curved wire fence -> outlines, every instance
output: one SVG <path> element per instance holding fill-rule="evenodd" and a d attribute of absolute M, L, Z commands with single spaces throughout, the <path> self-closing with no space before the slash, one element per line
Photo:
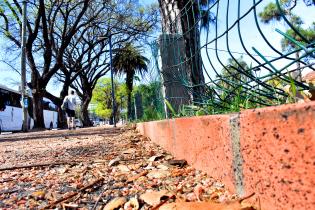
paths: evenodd
<path fill-rule="evenodd" d="M 285 5 L 277 1 L 264 1 L 260 0 L 242 1 L 219 0 L 206 2 L 188 0 L 182 7 L 178 6 L 178 13 L 168 14 L 172 30 L 165 29 L 158 41 L 159 45 L 151 45 L 160 49 L 162 81 L 165 87 L 165 98 L 175 108 L 176 112 L 183 112 L 190 114 L 189 109 L 192 109 L 194 115 L 197 111 L 207 114 L 211 114 L 286 103 L 302 100 L 308 100 L 309 96 L 305 91 L 311 88 L 302 78 L 306 73 L 315 71 L 315 23 L 309 24 L 296 24 L 296 16 L 292 5 Z M 273 13 L 275 21 L 262 21 L 262 12 L 270 2 L 274 3 Z M 314 7 L 311 2 L 309 6 L 300 1 L 298 11 L 311 11 Z M 301 14 L 300 19 L 306 16 L 315 22 L 315 16 L 310 13 L 306 15 Z M 155 52 L 155 57 L 159 56 Z"/>

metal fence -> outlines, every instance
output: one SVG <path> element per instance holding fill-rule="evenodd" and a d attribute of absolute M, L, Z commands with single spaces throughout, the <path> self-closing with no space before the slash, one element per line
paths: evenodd
<path fill-rule="evenodd" d="M 176 114 L 211 114 L 236 111 L 244 109 L 308 100 L 312 96 L 307 92 L 312 86 L 303 80 L 303 76 L 315 70 L 315 32 L 314 1 L 281 1 L 233 0 L 199 1 L 189 0 L 187 1 L 177 1 L 177 11 L 163 14 L 163 18 L 169 17 L 169 21 L 164 21 L 163 32 L 158 41 L 160 53 L 162 82 L 165 88 L 165 98 L 175 110 Z M 304 17 L 306 19 L 304 25 L 302 21 Z"/>

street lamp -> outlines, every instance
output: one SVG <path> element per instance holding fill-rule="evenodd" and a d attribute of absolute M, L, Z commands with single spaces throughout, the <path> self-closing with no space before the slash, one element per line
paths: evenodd
<path fill-rule="evenodd" d="M 112 42 L 111 38 L 112 36 L 110 31 L 108 37 L 101 36 L 97 38 L 101 39 L 108 38 L 109 40 L 109 45 L 110 61 L 110 65 L 111 81 L 111 87 L 112 103 L 113 120 L 113 124 L 115 128 L 116 126 L 116 118 L 115 113 L 116 107 L 115 98 L 114 81 L 113 76 L 114 78 L 113 74 L 113 70 L 112 55 Z"/>
<path fill-rule="evenodd" d="M 26 25 L 27 1 L 25 0 L 23 0 L 22 14 L 23 18 L 22 27 L 22 31 L 21 54 L 21 88 L 22 102 L 23 122 L 22 129 L 25 133 L 28 129 L 27 114 L 27 110 L 28 104 L 27 97 L 25 89 L 26 81 L 26 54 L 25 50 L 26 40 Z"/>

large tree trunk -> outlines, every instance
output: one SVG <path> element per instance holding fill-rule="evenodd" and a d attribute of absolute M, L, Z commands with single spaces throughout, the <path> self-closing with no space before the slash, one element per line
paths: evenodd
<path fill-rule="evenodd" d="M 92 93 L 85 93 L 83 96 L 82 101 L 81 112 L 82 122 L 84 127 L 89 127 L 93 125 L 93 124 L 90 119 L 89 117 L 88 108 L 89 104 L 91 100 Z"/>
<path fill-rule="evenodd" d="M 192 3 L 192 1 L 184 0 L 159 0 L 159 4 L 161 12 L 162 20 L 162 27 L 164 33 L 173 34 L 183 34 L 185 49 L 185 59 L 186 61 L 185 66 L 187 75 L 189 76 L 188 81 L 193 86 L 192 90 L 193 94 L 192 98 L 196 102 L 202 101 L 202 96 L 204 93 L 205 89 L 203 86 L 205 82 L 202 66 L 202 60 L 200 50 L 200 37 L 199 24 L 196 23 L 196 16 L 198 13 L 198 6 L 196 2 Z"/>
<path fill-rule="evenodd" d="M 179 18 L 175 19 L 179 14 L 180 12 L 177 5 L 177 0 L 159 0 L 160 14 L 161 12 L 162 22 L 162 31 L 167 34 L 172 34 L 181 33 L 182 31 L 180 20 Z"/>
<path fill-rule="evenodd" d="M 131 91 L 129 90 L 127 90 L 127 114 L 128 120 L 132 120 L 133 119 L 132 112 L 132 104 Z"/>
<path fill-rule="evenodd" d="M 181 22 L 183 33 L 185 43 L 186 59 L 187 63 L 188 61 L 187 70 L 188 74 L 190 74 L 190 77 L 193 88 L 192 87 L 193 93 L 193 98 L 194 102 L 202 102 L 202 97 L 205 91 L 204 86 L 205 81 L 203 73 L 202 65 L 202 61 L 200 49 L 200 35 L 199 26 L 196 22 L 196 18 L 195 16 L 198 12 L 198 6 L 193 3 L 193 5 L 187 5 L 187 0 L 178 0 L 178 6 L 180 10 L 187 8 L 186 12 L 181 14 Z"/>
<path fill-rule="evenodd" d="M 81 100 L 81 111 L 80 116 L 84 127 L 89 127 L 93 125 L 89 117 L 88 108 L 90 102 L 92 98 L 93 90 L 93 84 L 89 82 L 88 78 L 84 74 L 80 75 L 80 79 L 82 87 L 81 86 L 82 93 L 78 88 L 74 87 L 74 88 L 77 92 L 78 95 Z"/>
<path fill-rule="evenodd" d="M 60 93 L 60 102 L 62 103 L 57 104 L 58 108 L 58 128 L 67 128 L 67 122 L 66 115 L 65 111 L 61 109 L 61 106 L 63 102 L 63 99 L 68 95 L 69 87 L 70 84 L 69 83 L 65 81 L 63 87 L 62 91 Z"/>
<path fill-rule="evenodd" d="M 132 97 L 131 97 L 133 86 L 133 81 L 134 73 L 131 72 L 133 71 L 127 71 L 126 79 L 127 93 L 127 114 L 128 120 L 129 120 L 133 119 L 132 112 Z"/>
<path fill-rule="evenodd" d="M 182 63 L 183 60 L 188 57 L 186 51 L 186 44 L 183 38 L 183 29 L 181 20 L 180 15 L 180 10 L 177 2 L 183 0 L 159 0 L 159 5 L 161 13 L 162 19 L 162 27 L 163 33 L 160 37 L 160 49 L 161 53 L 162 69 L 161 73 L 163 85 L 163 95 L 171 104 L 177 113 L 182 105 L 191 104 L 193 97 L 188 88 L 183 85 L 182 81 L 182 76 L 186 79 L 188 83 L 191 83 L 191 75 L 190 71 L 188 67 L 189 63 Z M 164 109 L 169 118 L 172 114 L 164 103 Z M 171 50 L 176 47 L 176 50 Z M 182 6 L 185 3 L 181 3 Z"/>
<path fill-rule="evenodd" d="M 33 100 L 33 113 L 34 127 L 32 128 L 40 128 L 44 129 L 45 128 L 43 110 L 43 98 L 45 94 L 46 85 L 44 85 L 44 84 L 41 79 L 40 79 L 38 74 L 34 74 L 34 72 L 32 72 L 31 79 L 31 85 Z"/>
<path fill-rule="evenodd" d="M 33 93 L 33 110 L 34 128 L 45 128 L 43 112 L 43 100 L 44 92 L 40 91 L 39 91 L 36 89 Z"/>

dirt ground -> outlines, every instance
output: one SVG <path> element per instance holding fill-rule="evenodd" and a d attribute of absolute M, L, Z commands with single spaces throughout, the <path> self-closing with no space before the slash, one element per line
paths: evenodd
<path fill-rule="evenodd" d="M 182 207 L 173 208 L 177 202 L 188 202 L 199 205 L 206 202 L 215 205 L 228 202 L 237 198 L 225 190 L 224 185 L 218 182 L 206 174 L 194 169 L 181 160 L 176 160 L 164 150 L 130 128 L 114 128 L 96 127 L 74 130 L 46 131 L 0 135 L 0 209 L 117 209 L 186 209 Z M 228 209 L 245 209 L 239 205 L 240 201 L 236 201 L 232 204 L 238 207 Z M 190 209 L 203 209 L 201 206 Z"/>

